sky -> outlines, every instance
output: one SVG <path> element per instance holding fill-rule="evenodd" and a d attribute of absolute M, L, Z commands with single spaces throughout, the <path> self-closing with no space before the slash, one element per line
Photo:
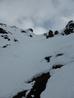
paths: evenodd
<path fill-rule="evenodd" d="M 18 27 L 25 29 L 29 28 L 33 28 L 35 33 L 38 34 L 44 33 L 48 31 L 50 29 L 56 30 L 60 30 L 64 28 L 64 27 L 67 23 L 69 20 L 73 20 L 74 18 L 74 0 L 0 0 L 0 22 L 5 23 L 9 25 L 16 25 Z"/>

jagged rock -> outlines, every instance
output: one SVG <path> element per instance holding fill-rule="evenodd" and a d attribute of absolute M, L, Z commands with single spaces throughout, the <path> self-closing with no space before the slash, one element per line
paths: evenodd
<path fill-rule="evenodd" d="M 20 98 L 25 97 L 27 90 L 23 90 L 25 91 L 22 91 L 18 93 L 14 96 L 11 98 Z"/>
<path fill-rule="evenodd" d="M 63 53 L 60 53 L 56 55 L 56 57 L 64 55 Z"/>
<path fill-rule="evenodd" d="M 40 98 L 41 93 L 46 89 L 46 86 L 49 78 L 51 77 L 50 72 L 45 72 L 47 73 L 43 73 L 36 77 L 33 77 L 32 80 L 31 80 L 28 82 L 26 83 L 30 83 L 34 81 L 35 81 L 33 87 L 32 85 L 32 89 L 29 91 L 30 92 L 26 94 L 26 93 L 28 90 L 21 91 L 12 97 L 13 98 L 23 98 L 21 97 L 30 98 Z"/>
<path fill-rule="evenodd" d="M 8 32 L 5 32 L 7 31 L 2 28 L 0 28 L 0 34 L 8 34 Z"/>
<path fill-rule="evenodd" d="M 53 37 L 54 35 L 52 30 L 49 30 L 48 34 L 47 34 L 46 38 Z"/>
<path fill-rule="evenodd" d="M 64 31 L 65 34 L 68 35 L 72 33 L 74 33 L 73 29 L 69 28 L 68 30 L 67 27 Z"/>
<path fill-rule="evenodd" d="M 10 37 L 9 39 L 8 35 L 1 35 L 2 38 L 3 36 L 3 38 L 8 40 L 9 41 L 10 41 Z"/>
<path fill-rule="evenodd" d="M 50 58 L 53 56 L 46 56 L 44 59 L 48 62 L 50 62 Z"/>
<path fill-rule="evenodd" d="M 26 33 L 26 31 L 25 30 L 21 30 L 22 33 Z"/>
<path fill-rule="evenodd" d="M 66 26 L 67 29 L 74 29 L 74 21 L 72 19 L 71 22 L 70 20 Z"/>
<path fill-rule="evenodd" d="M 9 46 L 9 44 L 5 44 L 7 45 L 2 46 L 2 48 L 5 48 Z"/>
<path fill-rule="evenodd" d="M 58 35 L 59 33 L 60 32 L 56 30 L 54 33 L 54 35 Z"/>
<path fill-rule="evenodd" d="M 67 36 L 68 35 L 72 33 L 74 33 L 74 21 L 72 20 L 70 21 L 69 21 L 64 30 L 64 32 Z"/>
<path fill-rule="evenodd" d="M 31 28 L 27 29 L 32 32 L 33 32 L 33 29 Z"/>
<path fill-rule="evenodd" d="M 18 42 L 18 40 L 14 38 L 14 42 Z"/>
<path fill-rule="evenodd" d="M 52 69 L 57 69 L 63 67 L 65 65 L 59 64 L 55 65 L 54 66 L 53 64 Z"/>
<path fill-rule="evenodd" d="M 32 88 L 28 94 L 26 98 L 40 98 L 41 93 L 45 90 L 47 82 L 48 82 L 48 80 L 51 76 L 49 72 L 45 73 L 43 73 L 39 76 L 35 78 L 32 79 L 32 81 L 36 81 L 35 82 Z"/>
<path fill-rule="evenodd" d="M 28 36 L 33 37 L 31 34 Z"/>

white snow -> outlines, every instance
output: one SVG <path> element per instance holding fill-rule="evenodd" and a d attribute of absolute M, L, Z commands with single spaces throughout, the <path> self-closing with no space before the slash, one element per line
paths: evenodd
<path fill-rule="evenodd" d="M 37 36 L 35 35 L 31 32 L 27 31 L 27 33 L 21 33 L 21 29 L 16 28 L 12 28 L 9 26 L 5 26 L 7 27 L 2 26 L 5 30 L 9 31 L 13 34 L 8 34 L 11 39 L 11 41 L 7 41 L 7 40 L 0 37 L 0 46 L 4 45 L 6 44 L 10 44 L 8 47 L 4 48 L 2 48 L 0 47 L 0 98 L 7 98 L 11 96 L 24 89 L 29 89 L 31 88 L 31 84 L 26 85 L 28 84 L 24 83 L 33 76 L 37 74 L 45 71 L 50 69 L 52 65 L 57 64 L 61 64 L 66 65 L 60 69 L 57 69 L 52 75 L 48 82 L 46 90 L 42 93 L 41 98 L 73 98 L 74 94 L 74 80 L 73 76 L 74 72 L 74 52 L 74 34 L 73 34 L 66 36 L 58 35 L 52 38 L 47 39 L 42 35 Z M 47 63 L 44 59 L 45 56 L 52 56 L 50 63 Z M 62 53 L 65 54 L 59 57 L 56 57 L 56 53 L 57 55 L 58 53 Z M 18 42 L 15 43 L 13 40 L 14 38 L 18 39 Z M 31 34 L 34 36 L 32 38 L 28 35 Z"/>

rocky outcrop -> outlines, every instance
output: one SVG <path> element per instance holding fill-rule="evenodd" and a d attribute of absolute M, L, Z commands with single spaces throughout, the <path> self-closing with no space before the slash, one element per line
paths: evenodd
<path fill-rule="evenodd" d="M 0 28 L 0 34 L 8 34 L 8 32 L 2 28 Z"/>
<path fill-rule="evenodd" d="M 69 21 L 64 30 L 64 34 L 67 35 L 72 34 L 70 33 L 74 33 L 74 21 L 72 20 L 70 21 Z"/>

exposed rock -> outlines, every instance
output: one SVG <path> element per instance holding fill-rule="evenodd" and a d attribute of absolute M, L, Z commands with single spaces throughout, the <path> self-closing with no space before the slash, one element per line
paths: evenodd
<path fill-rule="evenodd" d="M 74 29 L 74 21 L 72 19 L 71 22 L 70 20 L 66 26 L 67 29 Z"/>
<path fill-rule="evenodd" d="M 0 34 L 8 34 L 8 32 L 2 28 L 0 28 Z"/>
<path fill-rule="evenodd" d="M 65 34 L 68 35 L 72 33 L 74 31 L 71 29 L 67 29 L 67 27 L 64 31 Z"/>
<path fill-rule="evenodd" d="M 33 32 L 33 29 L 31 28 L 27 29 L 32 32 Z"/>
<path fill-rule="evenodd" d="M 47 34 L 46 38 L 53 37 L 54 35 L 52 30 L 49 30 L 48 34 Z"/>
<path fill-rule="evenodd" d="M 23 90 L 25 91 L 22 91 L 18 93 L 14 96 L 11 98 L 20 98 L 25 97 L 27 90 Z"/>
<path fill-rule="evenodd" d="M 21 30 L 22 33 L 26 33 L 26 31 L 25 30 Z"/>
<path fill-rule="evenodd" d="M 51 76 L 49 72 L 45 73 L 43 73 L 39 76 L 32 79 L 32 83 L 34 80 L 35 82 L 32 88 L 28 94 L 26 98 L 40 98 L 41 93 L 46 89 L 46 85 L 48 81 L 48 80 Z"/>
<path fill-rule="evenodd" d="M 43 73 L 39 75 L 32 78 L 31 80 L 27 81 L 27 83 L 35 82 L 34 83 L 32 87 L 30 91 L 29 89 L 29 93 L 28 90 L 25 90 L 18 93 L 14 96 L 11 98 L 40 98 L 41 94 L 46 88 L 47 83 L 48 81 L 52 76 L 51 77 L 51 72 L 50 71 L 55 69 L 55 70 L 64 66 L 65 65 L 60 64 L 54 65 L 53 65 L 51 70 L 45 73 Z M 28 92 L 28 93 L 27 94 L 27 92 Z"/>
<path fill-rule="evenodd" d="M 60 53 L 56 55 L 56 57 L 64 55 L 63 53 Z"/>
<path fill-rule="evenodd" d="M 55 65 L 54 66 L 53 64 L 52 69 L 57 69 L 63 67 L 65 65 L 59 64 Z"/>
<path fill-rule="evenodd" d="M 48 80 L 51 76 L 49 72 L 45 72 L 47 73 L 43 73 L 36 77 L 33 77 L 32 80 L 31 80 L 28 82 L 26 83 L 30 83 L 34 81 L 35 81 L 33 87 L 32 85 L 32 89 L 29 91 L 30 92 L 26 94 L 26 92 L 29 90 L 25 90 L 18 93 L 14 96 L 11 98 L 23 98 L 21 97 L 30 98 L 40 98 L 41 93 L 46 89 L 46 87 Z"/>
<path fill-rule="evenodd" d="M 64 30 L 64 32 L 67 36 L 68 35 L 72 33 L 74 33 L 74 21 L 70 20 L 72 21 L 69 21 Z"/>
<path fill-rule="evenodd" d="M 9 44 L 5 44 L 7 45 L 2 46 L 2 48 L 5 48 L 9 46 Z"/>
<path fill-rule="evenodd" d="M 1 35 L 2 38 L 3 36 L 3 38 L 8 40 L 9 41 L 10 41 L 10 37 L 9 39 L 8 35 Z"/>
<path fill-rule="evenodd" d="M 31 34 L 28 36 L 33 37 Z"/>
<path fill-rule="evenodd" d="M 53 56 L 48 56 L 44 58 L 47 62 L 50 62 L 50 58 Z"/>
<path fill-rule="evenodd" d="M 54 35 L 58 35 L 59 33 L 60 32 L 56 30 L 54 33 Z"/>
<path fill-rule="evenodd" d="M 18 42 L 18 40 L 14 38 L 14 42 Z"/>

